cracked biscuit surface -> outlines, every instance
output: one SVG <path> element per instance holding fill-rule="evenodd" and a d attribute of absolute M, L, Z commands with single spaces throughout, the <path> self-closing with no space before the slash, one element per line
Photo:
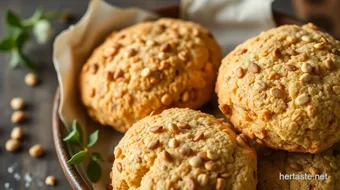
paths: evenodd
<path fill-rule="evenodd" d="M 194 109 L 198 108 L 208 101 L 213 90 L 217 72 L 221 58 L 221 49 L 209 31 L 197 24 L 191 22 L 173 19 L 158 19 L 160 20 L 140 23 L 117 32 L 112 33 L 101 46 L 96 49 L 83 67 L 80 74 L 80 85 L 81 99 L 87 110 L 90 117 L 102 124 L 111 126 L 119 131 L 124 132 L 134 123 L 154 111 L 160 111 L 170 107 L 186 107 Z"/>
<path fill-rule="evenodd" d="M 298 189 L 314 190 L 312 189 L 332 190 L 339 189 L 340 183 L 340 147 L 338 143 L 337 144 L 323 152 L 314 155 L 301 153 L 292 153 L 284 151 L 279 151 L 261 147 L 258 151 L 259 159 L 258 168 L 258 177 L 259 181 L 258 186 L 258 190 L 270 190 L 275 189 L 279 190 Z M 301 180 L 303 176 L 306 179 Z M 292 173 L 296 176 L 293 178 Z M 289 176 L 282 176 L 288 174 Z M 290 180 L 287 179 L 291 176 Z M 281 173 L 281 179 L 279 178 Z"/>
<path fill-rule="evenodd" d="M 125 190 L 126 189 L 193 189 L 255 189 L 257 181 L 256 167 L 257 161 L 255 150 L 248 146 L 247 141 L 244 135 L 238 136 L 233 132 L 229 125 L 221 124 L 223 123 L 212 116 L 198 111 L 191 110 L 187 108 L 171 108 L 157 115 L 147 117 L 134 124 L 128 131 L 114 150 L 115 158 L 111 174 L 112 183 L 113 189 Z"/>
<path fill-rule="evenodd" d="M 293 152 L 302 152 L 317 153 L 330 147 L 340 139 L 340 42 L 329 35 L 320 31 L 312 24 L 308 24 L 301 27 L 293 25 L 287 25 L 272 29 L 246 41 L 225 57 L 220 68 L 216 86 L 220 110 L 228 116 L 238 130 L 260 143 L 276 149 L 281 149 Z"/>

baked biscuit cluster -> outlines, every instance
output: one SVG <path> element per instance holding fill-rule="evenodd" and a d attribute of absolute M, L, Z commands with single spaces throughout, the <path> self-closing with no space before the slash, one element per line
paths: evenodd
<path fill-rule="evenodd" d="M 281 149 L 293 152 L 304 152 L 315 153 L 320 152 L 330 147 L 340 139 L 340 72 L 339 68 L 340 58 L 340 42 L 329 35 L 318 30 L 316 26 L 309 24 L 301 27 L 292 25 L 283 26 L 264 32 L 240 45 L 227 56 L 223 60 L 220 68 L 216 86 L 221 111 L 228 116 L 237 129 L 250 138 L 261 144 L 277 149 Z"/>
<path fill-rule="evenodd" d="M 153 112 L 159 112 L 170 107 L 186 107 L 194 109 L 198 108 L 208 101 L 213 91 L 217 71 L 219 67 L 221 58 L 221 49 L 209 31 L 198 25 L 190 22 L 173 19 L 160 19 L 153 22 L 144 22 L 111 34 L 102 45 L 97 48 L 83 67 L 80 76 L 80 83 L 81 99 L 91 117 L 103 125 L 109 125 L 121 132 L 125 132 L 137 121 Z"/>
<path fill-rule="evenodd" d="M 255 189 L 257 181 L 256 154 L 254 150 L 250 148 L 244 135 L 236 135 L 230 127 L 230 125 L 223 125 L 222 122 L 210 115 L 189 109 L 172 108 L 164 111 L 160 114 L 146 117 L 133 125 L 128 131 L 115 149 L 115 161 L 112 170 L 111 176 L 113 189 L 188 189 L 192 190 L 197 189 Z"/>

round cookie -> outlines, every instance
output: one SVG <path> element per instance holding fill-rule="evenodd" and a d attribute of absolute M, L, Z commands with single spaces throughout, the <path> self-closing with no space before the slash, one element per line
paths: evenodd
<path fill-rule="evenodd" d="M 340 147 L 338 143 L 337 145 L 323 152 L 314 155 L 301 153 L 291 153 L 284 151 L 280 151 L 268 149 L 263 149 L 259 151 L 258 172 L 258 190 L 302 189 L 310 190 L 317 189 L 330 190 L 339 189 L 340 183 Z"/>
<path fill-rule="evenodd" d="M 245 135 L 238 136 L 233 132 L 230 126 L 222 125 L 222 122 L 210 115 L 197 111 L 191 110 L 187 108 L 172 108 L 162 112 L 161 114 L 147 117 L 134 124 L 128 131 L 114 150 L 115 158 L 111 174 L 113 189 L 120 189 L 220 189 L 255 189 L 257 181 L 256 172 L 257 159 L 255 151 L 248 146 Z"/>
<path fill-rule="evenodd" d="M 208 101 L 213 90 L 215 81 L 221 58 L 221 49 L 208 30 L 195 23 L 173 19 L 158 19 L 160 20 L 141 23 L 111 34 L 102 45 L 96 49 L 83 67 L 80 74 L 80 85 L 81 99 L 91 117 L 103 125 L 109 125 L 119 131 L 124 132 L 134 123 L 154 111 L 158 112 L 170 107 L 186 107 L 194 109 L 198 108 Z"/>
<path fill-rule="evenodd" d="M 287 25 L 272 29 L 246 41 L 225 57 L 220 68 L 216 86 L 220 110 L 228 116 L 238 130 L 260 143 L 276 149 L 281 149 L 293 152 L 303 152 L 316 153 L 327 149 L 340 139 L 340 56 L 340 42 L 329 35 L 320 31 L 312 23 L 301 27 L 293 25 Z"/>

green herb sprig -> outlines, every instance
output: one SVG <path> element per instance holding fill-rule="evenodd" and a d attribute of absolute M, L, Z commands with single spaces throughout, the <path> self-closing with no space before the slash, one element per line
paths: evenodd
<path fill-rule="evenodd" d="M 28 69 L 32 71 L 37 71 L 37 66 L 33 62 L 28 56 L 24 54 L 23 50 L 28 41 L 31 39 L 32 29 L 37 39 L 37 40 L 42 39 L 44 40 L 40 42 L 43 43 L 53 34 L 53 30 L 48 20 L 56 19 L 57 18 L 61 18 L 64 14 L 56 12 L 44 12 L 42 8 L 38 8 L 30 18 L 26 19 L 22 19 L 18 14 L 11 10 L 7 10 L 5 14 L 5 32 L 6 36 L 0 39 L 0 52 L 6 52 L 11 53 L 11 57 L 10 66 L 13 68 L 19 65 L 21 65 Z"/>
<path fill-rule="evenodd" d="M 87 141 L 88 142 L 84 142 L 82 130 L 79 124 L 75 119 L 72 124 L 72 130 L 63 140 L 68 143 L 70 144 L 77 145 L 81 150 L 74 154 L 67 163 L 70 164 L 78 164 L 83 163 L 87 156 L 89 160 L 86 170 L 87 175 L 90 180 L 95 183 L 100 179 L 101 175 L 101 167 L 99 163 L 98 164 L 99 161 L 103 162 L 104 161 L 99 152 L 89 152 L 88 148 L 92 147 L 97 141 L 98 139 L 99 131 L 97 130 L 88 136 Z"/>

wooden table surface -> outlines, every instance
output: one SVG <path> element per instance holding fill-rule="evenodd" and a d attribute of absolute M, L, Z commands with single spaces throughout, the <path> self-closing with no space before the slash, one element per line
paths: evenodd
<path fill-rule="evenodd" d="M 0 189 L 4 189 L 5 183 L 9 183 L 11 188 L 16 190 L 21 189 L 30 189 L 34 190 L 41 189 L 59 189 L 66 190 L 71 188 L 62 171 L 55 152 L 52 135 L 52 105 L 56 89 L 58 85 L 56 76 L 52 61 L 52 40 L 49 44 L 41 46 L 36 45 L 35 43 L 29 44 L 25 51 L 33 58 L 39 66 L 40 70 L 38 74 L 41 80 L 40 84 L 34 88 L 26 86 L 24 82 L 24 77 L 27 71 L 19 68 L 14 70 L 10 69 L 8 65 L 10 57 L 6 54 L 0 54 L 0 156 Z M 67 10 L 76 16 L 76 20 L 82 17 L 87 7 L 89 0 L 54 0 L 50 1 L 42 0 L 0 0 L 0 13 L 1 17 L 0 26 L 0 37 L 3 37 L 3 16 L 6 8 L 12 9 L 25 18 L 31 16 L 35 9 L 40 6 L 50 11 Z M 20 125 L 23 129 L 24 133 L 24 137 L 21 143 L 21 147 L 19 151 L 15 153 L 6 152 L 5 147 L 5 143 L 10 137 L 10 132 L 15 125 L 11 123 L 10 119 L 13 111 L 10 106 L 10 100 L 16 96 L 24 98 L 27 105 L 24 109 L 27 119 Z M 110 3 L 122 7 L 129 7 L 134 6 L 146 9 L 152 9 L 164 6 L 178 3 L 180 0 L 106 0 Z M 41 158 L 33 158 L 29 156 L 28 149 L 35 144 L 41 144 L 45 150 L 45 155 Z M 47 187 L 44 183 L 45 177 L 49 175 L 54 175 L 57 180 L 57 186 L 53 187 Z M 30 174 L 33 180 L 29 188 L 25 188 L 25 182 L 24 177 L 26 173 Z M 68 26 L 55 22 L 56 33 L 60 32 Z M 14 173 L 8 173 L 8 167 L 14 166 Z M 21 176 L 20 180 L 15 179 L 14 174 Z"/>

